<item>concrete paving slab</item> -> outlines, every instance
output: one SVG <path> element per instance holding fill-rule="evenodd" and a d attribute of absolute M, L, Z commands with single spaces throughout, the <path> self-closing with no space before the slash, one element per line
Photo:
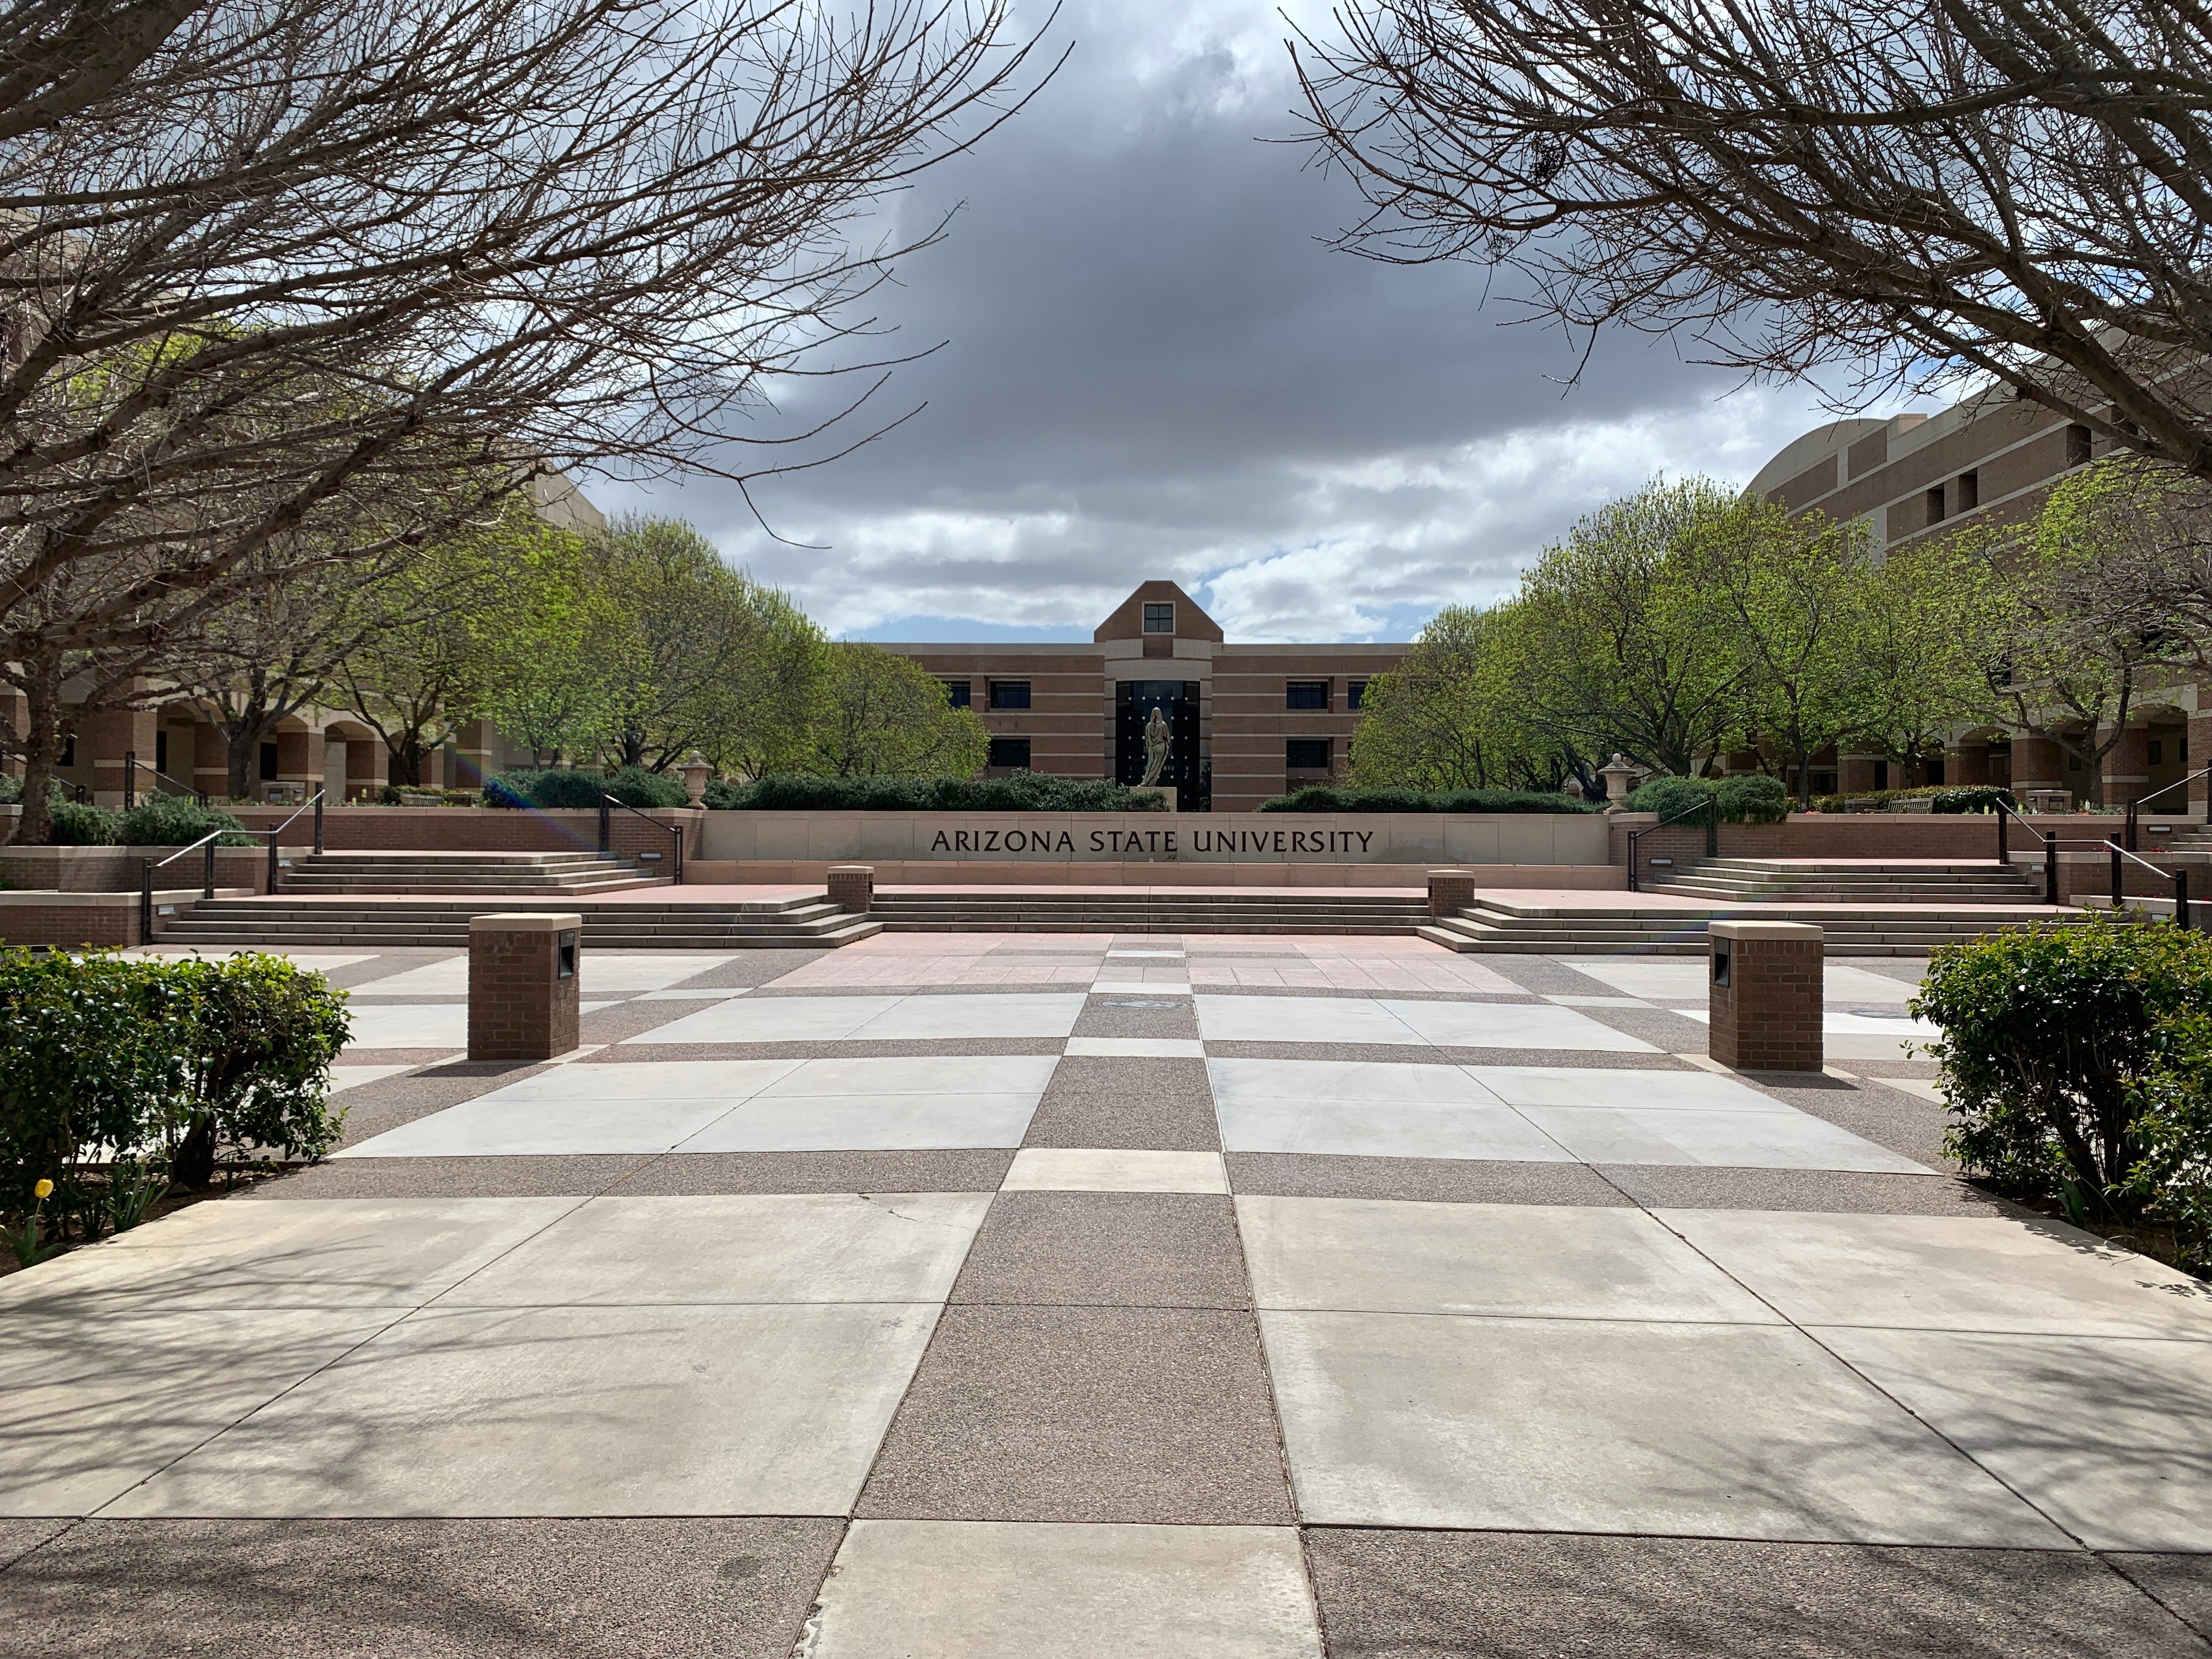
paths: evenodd
<path fill-rule="evenodd" d="M 1203 1042 L 1196 1039 L 1125 1037 L 1095 1037 L 1071 1036 L 1063 1052 L 1069 1056 L 1112 1058 L 1204 1058 Z"/>
<path fill-rule="evenodd" d="M 1849 1171 L 1734 1169 L 1719 1167 L 1601 1164 L 1597 1173 L 1638 1202 L 1648 1207 L 1730 1208 L 1820 1213 L 1914 1214 L 1984 1216 L 2018 1214 L 2016 1207 L 1950 1175 L 1912 1176 Z"/>
<path fill-rule="evenodd" d="M 1089 988 L 1093 994 L 1187 997 L 1192 994 L 1192 986 L 1186 981 L 1149 981 L 1119 976 L 1095 980 Z"/>
<path fill-rule="evenodd" d="M 734 959 L 733 953 L 685 952 L 616 952 L 586 950 L 581 963 L 582 991 L 587 996 L 596 997 L 612 993 L 640 993 L 662 990 L 708 974 Z M 372 995 L 466 995 L 469 987 L 467 955 L 464 953 L 372 981 L 358 988 Z"/>
<path fill-rule="evenodd" d="M 1464 1158 L 1486 1160 L 1575 1161 L 1577 1156 L 1511 1108 L 1394 1102 L 1325 1101 L 1244 1101 L 1219 1107 L 1224 1147 L 1226 1151 L 1426 1158 Z"/>
<path fill-rule="evenodd" d="M 1229 1058 L 1208 1060 L 1206 1069 L 1215 1100 L 1224 1109 L 1258 1107 L 1290 1101 L 1340 1103 L 1412 1103 L 1491 1108 L 1503 1103 L 1471 1068 L 1440 1064 L 1411 1064 L 1380 1060 Z"/>
<path fill-rule="evenodd" d="M 1628 957 L 1560 958 L 1561 964 L 1577 974 L 1640 1000 L 1703 998 L 1709 994 L 1710 963 L 1703 957 L 1672 960 L 1642 960 Z"/>
<path fill-rule="evenodd" d="M 1249 1308 L 1251 1301 L 1232 1210 L 1224 1196 L 1131 1193 L 1002 1192 L 994 1204 L 951 1295 L 953 1302 L 993 1305 Z"/>
<path fill-rule="evenodd" d="M 1013 1154 L 1007 1149 L 924 1149 L 707 1154 L 672 1153 L 643 1162 L 614 1189 L 625 1195 L 683 1195 L 732 1193 L 834 1193 L 993 1192 L 999 1187 Z"/>
<path fill-rule="evenodd" d="M 686 1153 L 822 1150 L 1012 1147 L 1020 1146 L 1036 1101 L 1035 1093 L 988 1095 L 884 1093 L 854 1096 L 758 1099 L 744 1103 L 699 1129 L 673 1149 Z"/>
<path fill-rule="evenodd" d="M 871 1019 L 896 1006 L 902 998 L 891 995 L 753 997 L 715 1002 L 631 1040 L 640 1044 L 780 1042 L 848 1038 Z"/>
<path fill-rule="evenodd" d="M 1024 1146 L 1163 1150 L 1219 1150 L 1219 1133 L 1204 1063 L 1195 1060 L 1076 1056 L 1062 1058 L 1041 1099 L 1024 1141 Z"/>
<path fill-rule="evenodd" d="M 1579 1163 L 1531 1162 L 1235 1152 L 1225 1155 L 1233 1190 L 1240 1194 L 1464 1203 L 1474 1202 L 1530 1205 L 1627 1206 L 1632 1201 L 1602 1176 Z"/>
<path fill-rule="evenodd" d="M 1001 1188 L 1005 1190 L 1039 1190 L 1225 1194 L 1229 1189 L 1221 1153 L 1206 1152 L 1030 1148 L 1018 1152 Z"/>
<path fill-rule="evenodd" d="M 1445 1654 L 1510 1659 L 2201 1659 L 2204 1646 L 2176 1620 L 2104 1563 L 2082 1553 L 1942 1549 L 1563 1534 L 1326 1528 L 1310 1531 L 1304 1542 L 1334 1650 L 1370 1659 L 1431 1659 Z"/>
<path fill-rule="evenodd" d="M 1777 1326 L 1449 1317 L 1395 1314 L 1264 1312 L 1260 1316 L 1302 1518 L 1314 1523 L 1650 1534 L 1826 1541 L 2061 1547 L 2069 1540 L 2035 1512 L 1798 1331 Z"/>
<path fill-rule="evenodd" d="M 372 1084 L 389 1077 L 403 1074 L 415 1068 L 403 1064 L 379 1065 L 336 1065 L 330 1068 L 330 1091 L 335 1094 Z"/>
<path fill-rule="evenodd" d="M 410 1309 L 420 1306 L 557 1220 L 580 1201 L 570 1198 L 335 1198 L 306 1205 L 265 1205 L 238 1200 L 204 1202 L 0 1280 L 0 1309 L 60 1310 L 76 1304 L 105 1317 L 124 1309 L 178 1310 L 225 1308 Z"/>
<path fill-rule="evenodd" d="M 1877 1171 L 1903 1174 L 1932 1174 L 1926 1166 L 1802 1113 L 1532 1107 L 1522 1109 L 1525 1119 L 1581 1160 L 1595 1164 L 1693 1164 Z"/>
<path fill-rule="evenodd" d="M 939 1331 L 884 1441 L 855 1514 L 875 1518 L 1137 1522 L 1190 1525 L 1287 1524 L 1292 1517 L 1267 1384 L 1250 1313 L 1188 1309 L 953 1305 L 946 1308 Z"/>
<path fill-rule="evenodd" d="M 395 1326 L 126 1494 L 106 1512 L 131 1516 L 837 1515 L 847 1512 L 934 1325 L 935 1308 L 911 1304 L 427 1310 Z"/>
<path fill-rule="evenodd" d="M 1775 1323 L 1779 1317 L 1640 1210 L 1243 1195 L 1236 1206 L 1257 1304 L 1263 1309 Z"/>
<path fill-rule="evenodd" d="M 2113 1553 L 2103 1558 L 2112 1567 L 2191 1627 L 2207 1645 L 2212 1645 L 2212 1553 L 2184 1554 Z M 2189 1650 L 2193 1659 L 2201 1659 L 2202 1649 Z"/>
<path fill-rule="evenodd" d="M 2059 1222 L 2026 1218 L 1792 1213 L 1676 1209 L 1662 1211 L 1658 1218 L 1790 1318 L 1799 1324 L 2165 1338 L 2212 1343 L 2212 1285 Z"/>
<path fill-rule="evenodd" d="M 587 1065 L 550 1069 L 343 1148 L 337 1157 L 494 1156 L 506 1154 L 660 1152 L 670 1150 L 803 1062 L 788 1060 Z"/>
<path fill-rule="evenodd" d="M 603 1197 L 582 1204 L 444 1296 L 441 1307 L 465 1307 L 941 1302 L 949 1291 L 990 1201 L 983 1194 L 908 1194 L 881 1198 L 854 1194 Z"/>
<path fill-rule="evenodd" d="M 1575 1067 L 1481 1066 L 1465 1068 L 1495 1097 L 1515 1107 L 1575 1107 L 1631 1108 L 1640 1110 L 1674 1109 L 1790 1112 L 1793 1108 L 1733 1078 L 1697 1071 L 1607 1070 Z"/>
<path fill-rule="evenodd" d="M 2212 1552 L 2212 1510 L 2203 1496 L 2212 1486 L 2212 1345 L 2200 1342 L 1825 1328 L 1814 1330 L 1820 1340 L 2093 1549 Z"/>
<path fill-rule="evenodd" d="M 1188 997 L 1119 995 L 1089 997 L 1069 1041 L 1139 1040 L 1199 1043 L 1200 1034 L 1193 1004 Z"/>
<path fill-rule="evenodd" d="M 1085 1006 L 1081 993 L 1018 993 L 980 995 L 944 994 L 911 997 L 872 1017 L 851 1035 L 864 1040 L 939 1039 L 969 1037 L 1066 1037 Z"/>
<path fill-rule="evenodd" d="M 1318 1659 L 1322 1650 L 1295 1530 L 1288 1528 L 1006 1523 L 866 1520 L 854 1522 L 823 1587 L 820 1608 L 796 1652 L 801 1659 Z"/>
<path fill-rule="evenodd" d="M 347 1052 L 373 1049 L 465 1049 L 468 1042 L 468 1010 L 465 1002 L 354 1006 L 349 1009 L 350 1024 Z"/>
<path fill-rule="evenodd" d="M 360 1310 L 221 1310 L 106 1312 L 78 1306 L 58 1313 L 16 1307 L 7 1314 L 5 1343 L 0 1343 L 0 1516 L 32 1516 L 88 1514 L 379 1332 L 393 1316 Z"/>
<path fill-rule="evenodd" d="M 1373 999 L 1201 994 L 1194 999 L 1202 1035 L 1206 1040 L 1375 1043 L 1402 1043 L 1424 1041 L 1389 1009 Z"/>
<path fill-rule="evenodd" d="M 183 1655 L 253 1659 L 787 1659 L 843 1528 L 840 1521 L 808 1518 L 653 1517 L 616 1519 L 86 1521 L 0 1580 L 10 1613 L 9 1648 L 52 1659 L 169 1659 Z"/>
<path fill-rule="evenodd" d="M 235 1202 L 362 1198 L 588 1197 L 606 1190 L 653 1161 L 650 1154 L 406 1158 L 387 1158 L 371 1156 L 329 1161 L 256 1184 L 236 1195 Z"/>
<path fill-rule="evenodd" d="M 1006 1056 L 937 1056 L 908 1057 L 836 1057 L 808 1060 L 769 1082 L 757 1092 L 759 1101 L 894 1094 L 904 1097 L 934 1095 L 1040 1095 L 1053 1076 L 1058 1058 L 1051 1055 Z"/>
<path fill-rule="evenodd" d="M 1654 1046 L 1570 1008 L 1543 1003 L 1492 1002 L 1389 1000 L 1382 1004 L 1424 1040 L 1442 1046 L 1544 1048 L 1611 1052 L 1652 1052 Z"/>

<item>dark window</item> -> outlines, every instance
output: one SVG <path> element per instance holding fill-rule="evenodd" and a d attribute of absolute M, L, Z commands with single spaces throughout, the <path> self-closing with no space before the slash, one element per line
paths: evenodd
<path fill-rule="evenodd" d="M 2087 426 L 2076 423 L 2068 426 L 2066 435 L 2066 464 L 2069 468 L 2087 465 L 2092 454 L 2092 433 Z"/>
<path fill-rule="evenodd" d="M 1889 787 L 1889 765 L 1887 760 L 1875 761 L 1874 770 L 1875 775 L 1874 787 L 1877 790 L 1887 790 Z"/>
<path fill-rule="evenodd" d="M 157 771 L 166 772 L 168 768 L 168 734 L 166 729 L 157 729 L 155 735 L 155 767 Z"/>
<path fill-rule="evenodd" d="M 2067 758 L 2067 770 L 2071 771 L 2079 771 L 2083 769 L 2082 760 L 2079 755 L 2069 753 Z"/>
<path fill-rule="evenodd" d="M 1945 517 L 1945 491 L 1943 486 L 1938 485 L 1926 491 L 1927 521 L 1930 526 L 1942 521 Z"/>
<path fill-rule="evenodd" d="M 1961 514 L 1976 510 L 1978 505 L 1978 471 L 1971 471 L 1960 475 L 1957 482 L 1957 509 Z"/>
<path fill-rule="evenodd" d="M 1330 703 L 1330 682 L 1324 681 L 1291 681 L 1286 684 L 1286 708 L 1295 710 L 1328 710 Z"/>
<path fill-rule="evenodd" d="M 1837 775 L 1832 771 L 1824 772 L 1817 771 L 1813 774 L 1812 793 L 1818 794 L 1832 794 L 1837 793 Z"/>
<path fill-rule="evenodd" d="M 1931 757 L 1925 762 L 1926 782 L 1930 786 L 1940 786 L 1945 783 L 1945 761 L 1941 757 Z"/>
<path fill-rule="evenodd" d="M 259 746 L 258 763 L 258 775 L 261 781 L 273 781 L 278 778 L 278 745 L 272 742 L 264 742 Z"/>
<path fill-rule="evenodd" d="M 971 682 L 965 680 L 946 680 L 945 684 L 950 705 L 957 708 L 966 708 L 971 707 Z"/>
<path fill-rule="evenodd" d="M 994 709 L 1026 709 L 1031 708 L 1031 683 L 1027 681 L 994 681 L 989 682 L 989 707 Z"/>
<path fill-rule="evenodd" d="M 57 763 L 59 767 L 67 768 L 76 765 L 76 737 L 72 734 L 64 739 L 61 755 Z"/>
<path fill-rule="evenodd" d="M 1292 771 L 1326 771 L 1330 769 L 1330 739 L 1286 739 L 1286 769 Z"/>
<path fill-rule="evenodd" d="M 2147 763 L 2150 765 L 2156 766 L 2163 763 L 2163 740 L 2154 738 L 2148 740 L 2147 745 Z"/>
<path fill-rule="evenodd" d="M 1351 681 L 1347 683 L 1346 704 L 1347 711 L 1357 711 L 1362 708 L 1368 684 L 1367 681 Z"/>
<path fill-rule="evenodd" d="M 1175 607 L 1171 602 L 1147 602 L 1143 605 L 1142 630 L 1145 634 L 1159 634 L 1172 635 L 1175 630 Z"/>
<path fill-rule="evenodd" d="M 1027 769 L 1030 767 L 1031 740 L 1026 738 L 994 738 L 990 740 L 988 763 L 990 767 Z"/>

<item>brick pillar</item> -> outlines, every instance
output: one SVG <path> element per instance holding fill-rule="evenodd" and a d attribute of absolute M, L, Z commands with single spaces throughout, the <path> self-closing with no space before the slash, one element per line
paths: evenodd
<path fill-rule="evenodd" d="M 454 737 L 453 762 L 449 787 L 474 789 L 481 788 L 484 776 L 499 769 L 495 763 L 496 734 L 493 723 L 486 719 L 460 724 Z"/>
<path fill-rule="evenodd" d="M 1711 925 L 1709 1054 L 1731 1070 L 1820 1073 L 1824 1065 L 1822 1018 L 1824 943 L 1822 928 L 1803 924 L 1715 920 Z"/>
<path fill-rule="evenodd" d="M 468 1057 L 472 1060 L 543 1061 L 572 1052 L 580 1043 L 580 915 L 571 913 L 483 914 L 470 921 L 469 1024 Z"/>
<path fill-rule="evenodd" d="M 2124 730 L 2100 763 L 2103 805 L 2120 807 L 2148 793 L 2148 726 L 2136 724 Z"/>
<path fill-rule="evenodd" d="M 191 781 L 196 789 L 206 793 L 212 800 L 220 801 L 228 797 L 229 791 L 227 761 L 228 743 L 221 729 L 208 720 L 196 720 L 192 728 Z M 187 775 L 173 768 L 169 769 L 182 781 Z"/>
<path fill-rule="evenodd" d="M 1839 756 L 1838 763 L 1838 793 L 1848 794 L 1872 792 L 1876 787 L 1875 767 L 1881 757 L 1861 754 Z"/>
<path fill-rule="evenodd" d="M 322 785 L 325 768 L 324 741 L 321 732 L 305 731 L 281 731 L 275 734 L 277 753 L 277 782 L 299 785 L 303 798 L 309 797 Z"/>
<path fill-rule="evenodd" d="M 2016 734 L 2012 742 L 2011 780 L 2009 786 L 2016 794 L 2031 788 L 2063 789 L 2067 787 L 2064 753 L 2055 741 L 2024 733 Z"/>
<path fill-rule="evenodd" d="M 2212 763 L 2212 712 L 2192 714 L 2188 720 L 2186 766 L 2197 774 L 2186 790 L 2189 811 L 2201 817 L 2208 812 L 2207 783 L 2203 773 L 2208 763 Z"/>
<path fill-rule="evenodd" d="M 372 800 L 377 799 L 386 782 L 387 751 L 382 741 L 371 737 L 348 739 L 346 745 L 347 781 L 346 793 L 349 800 L 364 794 Z"/>
<path fill-rule="evenodd" d="M 109 711 L 94 715 L 79 728 L 80 759 L 85 758 L 84 744 L 89 740 L 94 800 L 98 805 L 119 807 L 124 804 L 126 753 L 136 753 L 142 769 L 137 779 L 138 793 L 143 795 L 150 786 L 159 722 L 158 714 L 151 709 Z"/>
<path fill-rule="evenodd" d="M 1986 742 L 1957 743 L 1947 748 L 1944 755 L 1946 782 L 1953 786 L 1982 786 L 1989 783 L 1988 750 Z"/>
<path fill-rule="evenodd" d="M 872 908 L 874 868 L 867 866 L 841 866 L 830 867 L 827 873 L 828 896 L 831 902 L 842 909 L 865 915 Z"/>
<path fill-rule="evenodd" d="M 1463 870 L 1433 870 L 1428 872 L 1428 914 L 1433 917 L 1452 916 L 1472 905 L 1476 882 L 1472 872 Z"/>

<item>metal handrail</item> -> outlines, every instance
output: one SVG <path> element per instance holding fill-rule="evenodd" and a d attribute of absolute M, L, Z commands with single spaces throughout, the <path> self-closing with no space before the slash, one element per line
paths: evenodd
<path fill-rule="evenodd" d="M 2159 878 L 2172 882 L 2175 924 L 2186 929 L 2191 926 L 2189 916 L 2189 884 L 2186 867 L 2179 866 L 2171 872 L 2162 870 L 2121 846 L 2118 841 L 2108 838 L 2105 843 L 2111 855 L 2112 908 L 2118 913 L 2124 910 L 2123 860 L 2135 864 Z"/>
<path fill-rule="evenodd" d="M 197 849 L 204 848 L 203 897 L 211 901 L 215 895 L 215 847 L 226 829 L 218 827 L 195 842 L 159 860 L 142 860 L 142 881 L 139 917 L 139 943 L 142 946 L 153 943 L 153 872 Z"/>
<path fill-rule="evenodd" d="M 324 803 L 326 789 L 319 789 L 310 799 L 303 803 L 289 817 L 273 829 L 258 832 L 269 836 L 267 854 L 267 892 L 273 896 L 279 891 L 279 840 L 283 830 L 312 808 L 314 814 L 313 852 L 319 855 L 325 849 Z"/>
<path fill-rule="evenodd" d="M 2139 799 L 2126 804 L 2124 835 L 2126 852 L 2134 853 L 2139 850 L 2138 830 L 2140 808 L 2179 788 L 2184 788 L 2202 776 L 2212 781 L 2212 763 L 2197 772 L 2191 772 L 2174 782 Z"/>
<path fill-rule="evenodd" d="M 1716 794 L 1670 817 L 1628 833 L 1626 850 L 1627 866 L 1626 887 L 1630 892 L 1640 891 L 1638 857 L 1638 847 L 1642 836 L 1702 813 L 1707 815 L 1706 857 L 1717 856 L 1718 801 Z"/>
<path fill-rule="evenodd" d="M 680 885 L 683 879 L 684 855 L 686 826 L 664 823 L 603 789 L 599 794 L 598 849 L 603 855 L 611 852 L 611 807 L 620 806 L 655 828 L 667 830 L 672 836 L 674 846 L 673 879 Z"/>
<path fill-rule="evenodd" d="M 1996 804 L 1997 838 L 1997 861 L 2008 871 L 2012 867 L 2008 852 L 2008 820 L 2015 820 L 2042 843 L 2044 854 L 2045 880 L 2045 903 L 2055 908 L 2057 905 L 2057 837 L 2055 832 L 2047 834 L 2038 830 L 2015 810 L 1999 802 Z"/>
<path fill-rule="evenodd" d="M 155 767 L 142 767 L 136 760 L 135 750 L 125 750 L 125 770 L 124 806 L 127 811 L 137 804 L 136 773 L 142 769 L 158 781 L 168 784 L 179 794 L 191 797 L 199 805 L 205 806 L 209 801 L 207 793 L 185 785 Z"/>

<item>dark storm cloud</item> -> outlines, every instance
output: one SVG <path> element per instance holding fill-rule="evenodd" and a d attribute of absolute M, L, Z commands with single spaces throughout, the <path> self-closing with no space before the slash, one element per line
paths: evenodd
<path fill-rule="evenodd" d="M 897 206 L 906 230 L 962 202 L 945 242 L 906 262 L 873 308 L 899 327 L 898 348 L 945 347 L 896 374 L 886 407 L 928 406 L 898 430 L 835 465 L 769 483 L 756 492 L 775 529 L 827 552 L 782 547 L 761 533 L 729 488 L 705 480 L 655 489 L 642 504 L 690 517 L 756 574 L 788 586 L 830 627 L 872 637 L 985 636 L 996 628 L 1048 629 L 1077 638 L 1139 579 L 1168 574 L 1194 591 L 1236 638 L 1403 637 L 1440 604 L 1494 597 L 1532 553 L 1579 514 L 1661 470 L 1747 478 L 1772 450 L 1820 418 L 1810 394 L 1743 392 L 1634 336 L 1601 341 L 1575 386 L 1576 350 L 1556 332 L 1499 325 L 1517 314 L 1474 269 L 1384 267 L 1329 251 L 1320 240 L 1357 210 L 1356 197 L 1291 147 L 1256 142 L 1294 131 L 1280 20 L 1264 5 L 1102 4 L 1062 11 L 1077 56 L 1019 119 Z M 611 506 L 641 504 L 631 491 L 592 488 Z"/>

